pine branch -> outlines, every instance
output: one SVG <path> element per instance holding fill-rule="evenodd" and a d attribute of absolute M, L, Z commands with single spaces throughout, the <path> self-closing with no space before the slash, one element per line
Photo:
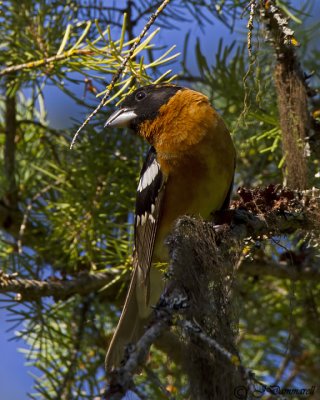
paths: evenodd
<path fill-rule="evenodd" d="M 8 75 L 9 74 L 26 69 L 33 69 L 41 67 L 46 65 L 52 63 L 65 60 L 77 56 L 88 55 L 93 54 L 93 51 L 88 49 L 75 49 L 69 50 L 64 52 L 60 54 L 34 61 L 30 61 L 30 62 L 4 68 L 0 72 L 0 76 Z"/>
<path fill-rule="evenodd" d="M 320 225 L 320 190 L 294 191 L 278 186 L 270 186 L 263 189 L 249 189 L 241 188 L 237 191 L 241 199 L 233 202 L 233 209 L 222 215 L 222 222 L 227 223 L 220 228 L 228 233 L 225 242 L 230 244 L 233 240 L 240 244 L 247 237 L 264 238 L 295 231 L 299 229 L 319 231 Z M 83 295 L 99 290 L 112 281 L 114 275 L 110 273 L 80 274 L 77 279 L 66 281 L 39 281 L 24 279 L 17 279 L 1 272 L 0 281 L 0 293 L 18 293 L 21 297 L 21 301 L 28 301 L 51 295 L 57 299 L 64 299 L 76 293 Z M 254 276 L 263 276 L 268 275 L 283 279 L 306 280 L 318 280 L 320 276 L 320 271 L 307 265 L 290 265 L 244 261 L 240 265 L 238 272 Z M 232 270 L 232 265 L 225 264 Z M 109 299 L 112 302 L 113 293 Z M 212 224 L 210 229 L 214 231 Z"/>
<path fill-rule="evenodd" d="M 86 295 L 97 291 L 109 283 L 114 279 L 114 275 L 108 272 L 91 274 L 85 273 L 80 273 L 76 279 L 70 280 L 55 280 L 41 281 L 26 279 L 17 279 L 16 275 L 10 275 L 6 274 L 2 271 L 0 271 L 0 293 L 17 293 L 17 298 L 21 301 L 29 301 L 38 299 L 42 297 L 52 296 L 57 300 L 63 300 L 75 294 Z"/>
<path fill-rule="evenodd" d="M 90 275 L 83 273 L 84 276 L 73 280 L 59 281 L 41 281 L 25 279 L 19 279 L 15 276 L 5 274 L 0 270 L 0 293 L 17 293 L 20 302 L 39 299 L 42 297 L 52 297 L 62 300 L 76 294 L 85 295 L 97 291 L 109 283 L 114 279 L 114 275 L 109 273 L 97 273 Z M 270 276 L 280 279 L 290 279 L 294 281 L 320 281 L 320 270 L 308 266 L 291 265 L 256 260 L 252 261 L 244 260 L 240 264 L 238 273 L 249 276 L 256 276 L 262 279 L 266 276 Z M 114 301 L 114 293 L 106 291 L 105 295 L 106 301 Z M 159 346 L 162 347 L 162 342 Z"/>

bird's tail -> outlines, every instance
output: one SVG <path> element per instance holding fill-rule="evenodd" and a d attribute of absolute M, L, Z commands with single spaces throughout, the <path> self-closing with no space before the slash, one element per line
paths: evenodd
<path fill-rule="evenodd" d="M 120 319 L 108 349 L 105 362 L 105 367 L 108 372 L 120 366 L 121 361 L 123 360 L 125 347 L 130 343 L 136 343 L 144 333 L 147 324 L 152 311 L 152 306 L 158 302 L 164 287 L 164 283 L 162 277 L 162 273 L 155 268 L 151 267 L 148 282 L 146 282 L 142 272 L 138 265 L 134 270 L 125 302 Z"/>

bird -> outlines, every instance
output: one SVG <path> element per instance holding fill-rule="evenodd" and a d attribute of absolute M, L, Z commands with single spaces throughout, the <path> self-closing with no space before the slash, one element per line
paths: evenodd
<path fill-rule="evenodd" d="M 119 109 L 112 113 L 105 124 L 107 128 L 126 127 L 148 142 L 150 146 L 141 170 L 137 188 L 134 225 L 133 273 L 122 312 L 108 349 L 105 364 L 107 372 L 120 367 L 123 359 L 126 346 L 130 343 L 135 344 L 143 334 L 152 314 L 153 308 L 158 302 L 165 287 L 163 268 L 158 267 L 169 261 L 169 253 L 164 241 L 172 230 L 177 219 L 185 215 L 189 215 L 209 220 L 213 212 L 228 208 L 233 184 L 236 159 L 235 148 L 230 134 L 222 118 L 210 103 L 207 96 L 190 88 L 172 84 L 154 84 L 138 88 L 125 98 Z"/>

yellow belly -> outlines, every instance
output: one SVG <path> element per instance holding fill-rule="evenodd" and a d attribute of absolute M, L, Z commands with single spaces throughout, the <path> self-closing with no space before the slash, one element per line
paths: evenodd
<path fill-rule="evenodd" d="M 165 239 L 172 229 L 175 221 L 180 217 L 186 214 L 207 219 L 213 211 L 220 209 L 227 195 L 233 179 L 235 159 L 235 155 L 232 144 L 228 143 L 221 143 L 221 148 L 217 148 L 217 142 L 207 138 L 196 145 L 192 152 L 189 151 L 189 155 L 179 158 L 179 162 L 172 160 L 166 161 L 176 163 L 171 170 L 166 186 L 161 219 L 161 222 L 158 228 L 153 256 L 153 261 L 168 261 L 168 256 L 167 248 L 164 244 Z M 228 152 L 224 151 L 226 147 L 231 150 Z"/>

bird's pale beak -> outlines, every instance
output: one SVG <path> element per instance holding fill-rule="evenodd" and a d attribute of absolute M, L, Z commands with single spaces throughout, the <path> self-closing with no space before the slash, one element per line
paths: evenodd
<path fill-rule="evenodd" d="M 137 115 L 132 109 L 126 108 L 122 108 L 118 110 L 117 110 L 113 113 L 111 115 L 106 122 L 104 126 L 105 127 L 128 127 L 130 123 L 133 119 L 137 117 Z"/>

